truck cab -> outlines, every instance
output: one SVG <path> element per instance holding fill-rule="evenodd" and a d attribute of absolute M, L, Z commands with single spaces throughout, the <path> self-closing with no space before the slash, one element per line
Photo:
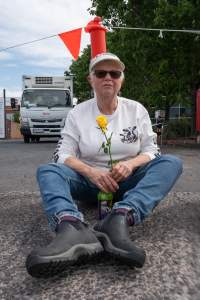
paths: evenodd
<path fill-rule="evenodd" d="M 62 76 L 56 76 L 50 77 L 44 76 L 36 77 L 23 75 L 23 90 L 20 111 L 20 125 L 21 123 L 20 131 L 24 138 L 24 142 L 27 143 L 34 140 L 39 141 L 41 137 L 59 137 L 64 126 L 66 117 L 68 113 L 73 107 L 73 79 L 70 75 L 66 77 Z"/>

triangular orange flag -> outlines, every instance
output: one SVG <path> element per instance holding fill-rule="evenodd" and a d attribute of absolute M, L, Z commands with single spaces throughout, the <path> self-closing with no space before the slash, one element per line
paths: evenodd
<path fill-rule="evenodd" d="M 68 49 L 71 53 L 75 60 L 77 60 L 79 55 L 80 50 L 80 46 L 81 38 L 82 28 L 79 28 L 74 30 L 66 32 L 65 32 L 58 34 L 59 36 L 62 40 Z"/>

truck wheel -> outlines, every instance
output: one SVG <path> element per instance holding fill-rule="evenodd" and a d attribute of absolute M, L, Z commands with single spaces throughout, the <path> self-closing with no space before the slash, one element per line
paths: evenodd
<path fill-rule="evenodd" d="M 37 143 L 40 141 L 40 137 L 37 137 L 35 138 Z"/>
<path fill-rule="evenodd" d="M 28 136 L 24 136 L 24 143 L 29 143 L 30 141 L 30 137 Z"/>

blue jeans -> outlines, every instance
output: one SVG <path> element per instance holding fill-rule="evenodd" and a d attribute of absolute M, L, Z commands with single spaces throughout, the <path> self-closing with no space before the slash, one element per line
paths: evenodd
<path fill-rule="evenodd" d="M 182 161 L 177 157 L 170 155 L 161 155 L 161 156 L 152 160 L 146 164 L 138 168 L 125 180 L 119 183 L 119 188 L 115 195 L 115 203 L 112 209 L 121 208 L 126 208 L 133 211 L 135 224 L 142 222 L 151 212 L 157 205 L 167 194 L 173 186 L 182 172 Z M 50 163 L 45 165 L 40 166 L 37 171 L 37 177 L 43 201 L 43 206 L 48 218 L 51 228 L 55 230 L 56 227 L 60 220 L 60 218 L 66 215 L 74 216 L 84 222 L 84 218 L 81 212 L 79 211 L 74 199 L 82 201 L 97 201 L 97 194 L 99 190 L 88 178 L 84 177 L 66 165 L 58 163 Z"/>

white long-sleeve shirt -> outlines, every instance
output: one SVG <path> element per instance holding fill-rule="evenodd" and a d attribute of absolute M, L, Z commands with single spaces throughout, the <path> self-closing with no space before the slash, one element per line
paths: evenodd
<path fill-rule="evenodd" d="M 112 115 L 106 115 L 108 122 L 107 130 L 106 133 L 109 138 L 112 132 L 111 146 L 112 160 L 118 161 L 127 160 L 135 157 L 139 154 L 146 154 L 152 159 L 159 155 L 159 149 L 156 142 L 156 134 L 152 131 L 152 127 L 148 112 L 143 105 L 138 102 L 124 98 L 118 96 L 118 107 Z M 62 137 L 53 156 L 54 161 L 62 163 L 69 157 L 74 157 L 78 158 L 83 162 L 91 166 L 102 168 L 108 168 L 109 155 L 105 153 L 101 147 L 102 143 L 105 142 L 105 138 L 102 132 L 98 127 L 96 121 L 96 117 L 103 114 L 99 110 L 97 104 L 96 99 L 91 99 L 78 105 L 68 113 L 64 128 L 62 132 Z"/>

